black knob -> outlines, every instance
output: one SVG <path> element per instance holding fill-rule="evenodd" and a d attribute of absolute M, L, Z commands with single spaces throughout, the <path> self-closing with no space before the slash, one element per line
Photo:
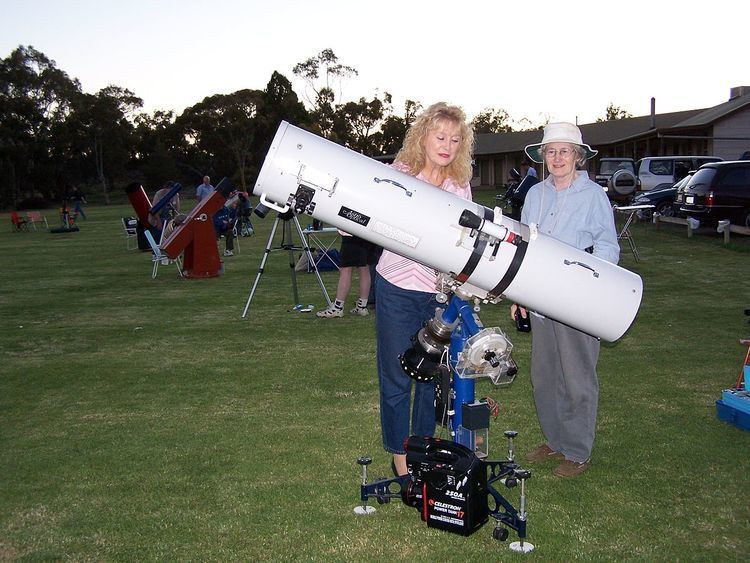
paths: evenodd
<path fill-rule="evenodd" d="M 366 456 L 362 456 L 357 459 L 357 463 L 364 466 L 368 465 L 372 463 L 372 458 Z"/>
<path fill-rule="evenodd" d="M 504 432 L 504 436 L 509 439 L 514 438 L 518 435 L 518 432 L 516 431 L 511 430 L 507 430 L 505 431 Z"/>
<path fill-rule="evenodd" d="M 530 478 L 531 474 L 532 473 L 528 470 L 520 469 L 514 472 L 516 477 L 520 479 L 525 479 L 523 480 Z"/>

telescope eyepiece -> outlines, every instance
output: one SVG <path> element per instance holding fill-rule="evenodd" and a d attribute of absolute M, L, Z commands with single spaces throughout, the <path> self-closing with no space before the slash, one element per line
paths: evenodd
<path fill-rule="evenodd" d="M 467 209 L 465 209 L 462 213 L 459 219 L 459 225 L 473 229 L 479 229 L 482 223 L 482 219 L 479 216 Z"/>

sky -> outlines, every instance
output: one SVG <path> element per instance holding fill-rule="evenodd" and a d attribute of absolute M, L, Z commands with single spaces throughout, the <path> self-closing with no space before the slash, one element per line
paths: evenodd
<path fill-rule="evenodd" d="M 748 57 L 746 1 L 715 0 L 711 2 L 636 0 L 627 1 L 387 0 L 362 2 L 355 0 L 127 0 L 0 0 L 0 58 L 6 58 L 17 45 L 31 45 L 55 61 L 58 67 L 80 81 L 84 91 L 93 93 L 110 84 L 127 88 L 143 99 L 145 111 L 173 110 L 177 113 L 213 94 L 227 94 L 243 88 L 263 89 L 275 70 L 286 76 L 304 101 L 305 84 L 292 75 L 294 65 L 330 47 L 343 64 L 356 68 L 359 74 L 340 85 L 342 102 L 390 92 L 395 113 L 401 115 L 407 98 L 426 106 L 439 100 L 462 106 L 470 119 L 485 108 L 503 108 L 517 124 L 525 119 L 536 125 L 549 121 L 592 122 L 603 115 L 610 102 L 635 116 L 649 114 L 651 97 L 655 97 L 657 113 L 712 107 L 727 100 L 732 86 L 750 85 Z"/>

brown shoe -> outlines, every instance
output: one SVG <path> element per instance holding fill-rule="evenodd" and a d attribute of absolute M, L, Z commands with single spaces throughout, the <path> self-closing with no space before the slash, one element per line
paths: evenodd
<path fill-rule="evenodd" d="M 546 443 L 539 446 L 534 450 L 525 456 L 524 460 L 528 462 L 537 462 L 549 460 L 565 460 L 564 456 L 562 453 L 552 450 Z"/>
<path fill-rule="evenodd" d="M 590 465 L 590 459 L 582 462 L 577 462 L 566 460 L 564 462 L 553 470 L 553 474 L 558 477 L 574 477 L 579 475 L 586 471 Z"/>

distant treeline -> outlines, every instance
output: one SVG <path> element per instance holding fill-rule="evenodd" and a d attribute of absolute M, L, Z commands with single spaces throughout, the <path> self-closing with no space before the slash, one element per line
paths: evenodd
<path fill-rule="evenodd" d="M 0 62 L 0 207 L 35 207 L 61 201 L 76 186 L 93 192 L 94 198 L 105 203 L 131 181 L 139 181 L 151 192 L 172 179 L 190 186 L 197 185 L 204 174 L 230 177 L 238 188 L 250 189 L 280 120 L 286 120 L 370 156 L 394 153 L 400 146 L 409 123 L 421 105 L 408 101 L 405 118 L 393 114 L 390 95 L 338 104 L 329 83 L 332 78 L 342 78 L 352 68 L 339 65 L 330 49 L 295 67 L 295 72 L 314 89 L 309 111 L 296 95 L 288 78 L 275 71 L 263 90 L 244 89 L 228 94 L 213 94 L 177 115 L 171 111 L 143 112 L 143 100 L 126 88 L 111 84 L 94 94 L 83 93 L 80 82 L 57 67 L 54 61 L 30 46 L 20 46 Z M 325 81 L 322 87 L 315 83 L 319 76 Z"/>

